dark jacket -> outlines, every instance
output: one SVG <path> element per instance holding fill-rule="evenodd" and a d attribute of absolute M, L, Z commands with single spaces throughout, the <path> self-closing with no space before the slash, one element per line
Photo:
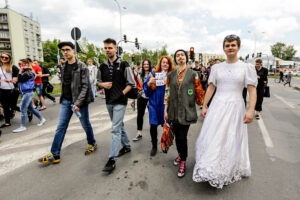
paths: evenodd
<path fill-rule="evenodd" d="M 89 80 L 89 73 L 88 69 L 84 63 L 76 59 L 77 67 L 72 69 L 72 80 L 71 84 L 72 98 L 72 103 L 77 106 L 80 107 L 87 105 L 92 101 L 93 101 L 93 97 Z M 61 79 L 62 87 L 63 87 L 64 80 L 63 75 L 67 62 L 62 66 L 62 68 L 61 75 L 62 73 Z M 60 97 L 60 103 L 62 102 L 63 90 L 62 88 L 61 99 Z"/>
<path fill-rule="evenodd" d="M 168 109 L 168 118 L 174 122 L 178 122 L 183 125 L 188 125 L 192 123 L 196 123 L 198 118 L 196 108 L 195 87 L 194 83 L 196 72 L 191 69 L 187 68 L 184 73 L 184 77 L 182 82 L 179 87 L 178 79 L 177 70 L 171 71 L 168 75 L 170 90 L 170 99 Z"/>
<path fill-rule="evenodd" d="M 121 58 L 117 58 L 111 65 L 108 60 L 104 61 L 104 63 L 100 65 L 97 76 L 97 82 L 112 82 L 112 87 L 109 89 L 105 89 L 106 104 L 121 104 L 126 105 L 128 100 L 128 99 L 123 93 L 123 91 L 127 85 L 131 85 L 132 87 L 136 87 L 136 85 L 133 74 L 132 70 L 129 65 L 126 61 L 122 61 Z M 109 70 L 112 70 L 112 74 L 111 76 L 111 71 Z"/>
<path fill-rule="evenodd" d="M 258 71 L 256 68 L 257 75 L 261 77 L 258 79 L 258 83 L 257 88 L 263 89 L 264 87 L 264 83 L 265 81 L 268 82 L 268 77 L 267 79 L 268 73 L 268 69 L 263 67 Z"/>

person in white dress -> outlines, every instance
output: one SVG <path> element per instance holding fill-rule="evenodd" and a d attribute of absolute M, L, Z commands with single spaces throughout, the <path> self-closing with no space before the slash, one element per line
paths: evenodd
<path fill-rule="evenodd" d="M 193 180 L 196 182 L 207 182 L 214 187 L 219 188 L 239 180 L 243 177 L 247 177 L 251 175 L 251 170 L 248 147 L 248 141 L 247 124 L 253 121 L 254 111 L 256 100 L 256 93 L 257 77 L 255 67 L 251 64 L 245 63 L 239 60 L 237 55 L 240 48 L 241 41 L 239 37 L 235 35 L 229 35 L 224 38 L 223 45 L 223 49 L 227 57 L 226 61 L 213 66 L 208 82 L 209 85 L 205 97 L 201 115 L 205 118 L 200 134 L 197 139 L 195 148 L 196 152 L 196 162 L 193 173 Z M 250 101 L 248 111 L 246 112 L 242 94 L 244 86 L 248 89 Z M 209 108 L 206 106 L 217 86 L 216 93 Z"/>

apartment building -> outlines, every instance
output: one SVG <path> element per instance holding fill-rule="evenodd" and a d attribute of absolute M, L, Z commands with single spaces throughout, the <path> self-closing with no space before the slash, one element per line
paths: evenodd
<path fill-rule="evenodd" d="M 212 54 L 200 53 L 196 53 L 195 56 L 195 61 L 199 61 L 200 65 L 201 63 L 202 65 L 207 67 L 208 66 L 208 62 L 213 59 L 218 59 L 216 58 L 223 60 L 225 60 L 225 55 L 221 54 Z"/>
<path fill-rule="evenodd" d="M 0 11 L 0 52 L 6 52 L 10 53 L 13 57 L 14 64 L 17 65 L 19 59 L 26 58 L 36 59 L 42 61 L 43 61 L 43 53 L 41 41 L 41 32 L 39 23 L 31 19 L 30 18 L 8 8 L 1 8 Z"/>

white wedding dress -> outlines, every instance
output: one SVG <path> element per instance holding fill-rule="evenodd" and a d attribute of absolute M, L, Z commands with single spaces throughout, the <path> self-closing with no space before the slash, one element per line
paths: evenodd
<path fill-rule="evenodd" d="M 200 134 L 197 139 L 195 148 L 196 150 L 196 162 L 193 173 L 193 180 L 196 182 L 203 182 L 208 181 L 211 186 L 219 188 L 239 180 L 243 177 L 251 176 L 251 170 L 249 156 L 247 126 L 243 121 L 245 113 L 245 106 L 242 95 L 243 88 L 249 85 L 257 86 L 257 78 L 256 71 L 254 66 L 238 60 L 236 63 L 230 64 L 224 62 L 213 66 L 208 82 L 214 84 L 217 88 L 215 94 L 207 112 Z"/>

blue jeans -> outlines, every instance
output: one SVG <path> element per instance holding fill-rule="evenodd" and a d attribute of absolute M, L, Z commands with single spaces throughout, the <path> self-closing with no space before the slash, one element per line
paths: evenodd
<path fill-rule="evenodd" d="M 34 93 L 32 92 L 30 93 L 26 93 L 22 94 L 21 105 L 21 125 L 25 127 L 26 125 L 27 120 L 28 116 L 27 111 L 29 110 L 31 112 L 40 120 L 43 118 L 39 111 L 34 108 L 32 104 L 32 100 L 34 97 Z"/>
<path fill-rule="evenodd" d="M 97 90 L 96 87 L 92 81 L 90 81 L 92 93 L 93 95 L 94 100 L 96 95 Z"/>
<path fill-rule="evenodd" d="M 128 138 L 124 125 L 123 121 L 126 108 L 126 105 L 119 104 L 113 105 L 111 104 L 107 104 L 107 109 L 109 113 L 112 123 L 112 131 L 111 129 L 112 137 L 112 143 L 109 158 L 117 158 L 120 148 L 120 144 L 122 144 L 122 146 L 126 146 L 130 147 L 130 141 Z"/>
<path fill-rule="evenodd" d="M 73 113 L 71 105 L 72 103 L 71 101 L 64 99 L 62 99 L 59 116 L 59 119 L 54 139 L 52 145 L 51 149 L 51 153 L 55 155 L 60 155 L 61 148 L 68 126 Z M 89 119 L 88 105 L 85 106 L 80 108 L 79 113 L 80 111 L 81 115 L 80 121 L 83 128 L 87 136 L 87 140 L 88 144 L 93 145 L 96 143 L 94 136 L 93 130 L 91 125 Z"/>

